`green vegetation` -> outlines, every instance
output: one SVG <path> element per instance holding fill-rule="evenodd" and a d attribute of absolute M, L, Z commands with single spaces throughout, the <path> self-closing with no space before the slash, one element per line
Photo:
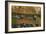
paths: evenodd
<path fill-rule="evenodd" d="M 16 18 L 12 17 L 12 24 L 15 24 L 16 22 Z"/>

